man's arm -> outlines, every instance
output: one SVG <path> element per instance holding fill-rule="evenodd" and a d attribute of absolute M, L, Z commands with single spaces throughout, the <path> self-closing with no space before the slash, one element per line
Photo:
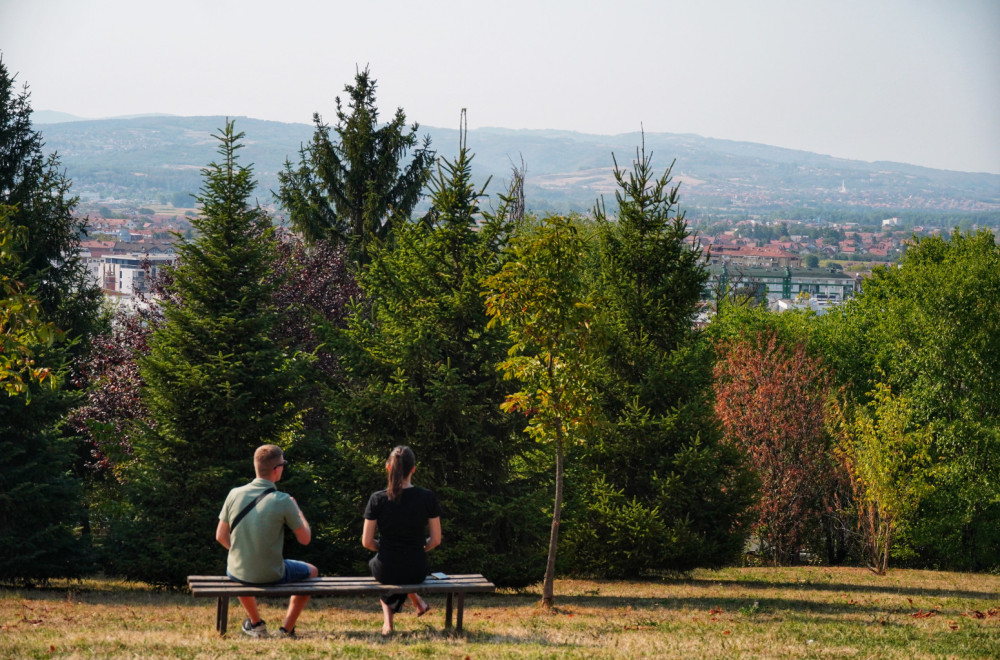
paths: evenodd
<path fill-rule="evenodd" d="M 230 534 L 231 530 L 230 523 L 220 520 L 217 527 L 216 536 L 216 540 L 224 547 L 228 550 L 231 546 L 231 538 Z"/>
<path fill-rule="evenodd" d="M 294 498 L 290 498 L 295 505 L 302 524 L 302 525 L 292 531 L 299 543 L 303 545 L 308 545 L 311 540 L 311 529 L 309 524 Z"/>

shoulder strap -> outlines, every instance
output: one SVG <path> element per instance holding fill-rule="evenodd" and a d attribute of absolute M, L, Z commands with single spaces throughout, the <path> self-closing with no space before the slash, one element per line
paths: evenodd
<path fill-rule="evenodd" d="M 269 494 L 276 491 L 275 487 L 270 487 L 260 494 L 241 510 L 230 525 L 230 534 L 234 530 L 239 523 L 246 515 L 250 513 L 263 498 Z"/>

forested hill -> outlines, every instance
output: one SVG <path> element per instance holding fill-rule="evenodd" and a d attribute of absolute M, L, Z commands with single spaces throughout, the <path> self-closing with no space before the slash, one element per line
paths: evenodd
<path fill-rule="evenodd" d="M 855 161 L 758 144 L 665 133 L 646 133 L 645 146 L 661 172 L 675 159 L 675 182 L 681 182 L 682 207 L 695 214 L 739 216 L 793 210 L 846 210 L 891 215 L 901 212 L 967 213 L 993 222 L 1000 218 L 1000 175 L 952 172 L 896 163 Z M 49 151 L 58 151 L 76 194 L 86 198 L 170 202 L 185 206 L 201 186 L 200 170 L 215 158 L 216 141 L 211 137 L 224 125 L 225 117 L 144 116 L 131 118 L 37 124 Z M 470 130 L 467 142 L 475 154 L 474 170 L 480 181 L 493 176 L 488 192 L 497 193 L 515 165 L 525 165 L 527 206 L 536 211 L 590 211 L 598 195 L 613 203 L 612 153 L 626 169 L 644 138 L 639 132 L 612 136 L 591 135 L 565 131 L 483 128 Z M 272 203 L 278 173 L 287 158 L 296 164 L 300 145 L 310 142 L 314 126 L 237 118 L 236 129 L 245 133 L 242 162 L 254 164 L 261 203 Z M 458 148 L 458 130 L 421 126 L 419 133 L 432 136 L 432 145 L 440 156 L 453 158 Z"/>

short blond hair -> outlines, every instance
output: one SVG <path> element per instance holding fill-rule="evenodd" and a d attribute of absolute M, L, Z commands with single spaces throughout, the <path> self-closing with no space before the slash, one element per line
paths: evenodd
<path fill-rule="evenodd" d="M 278 445 L 269 444 L 258 447 L 254 454 L 254 465 L 257 476 L 269 475 L 274 468 L 284 460 L 283 451 Z"/>

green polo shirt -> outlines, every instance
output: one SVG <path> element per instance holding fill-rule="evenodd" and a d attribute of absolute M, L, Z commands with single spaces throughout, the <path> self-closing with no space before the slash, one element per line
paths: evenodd
<path fill-rule="evenodd" d="M 285 526 L 294 531 L 303 524 L 296 505 L 287 493 L 276 491 L 264 497 L 239 523 L 231 535 L 231 546 L 228 554 L 227 569 L 232 576 L 242 581 L 256 583 L 275 583 L 284 577 L 284 565 L 282 552 Z M 275 487 L 274 483 L 262 478 L 257 478 L 248 484 L 231 490 L 219 515 L 221 521 L 229 523 L 255 498 L 269 488 Z"/>

